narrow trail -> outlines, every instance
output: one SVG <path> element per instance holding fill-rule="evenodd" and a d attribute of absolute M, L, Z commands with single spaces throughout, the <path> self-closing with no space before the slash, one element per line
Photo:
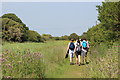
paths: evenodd
<path fill-rule="evenodd" d="M 84 76 L 82 75 L 87 76 L 87 74 L 83 72 L 87 72 L 87 67 L 89 67 L 89 64 L 87 64 L 79 66 L 75 64 L 76 65 L 68 65 L 66 68 L 66 72 L 65 70 L 64 74 L 61 75 L 61 78 L 82 78 Z"/>
<path fill-rule="evenodd" d="M 89 59 L 89 64 L 82 65 L 78 66 L 77 64 L 71 65 L 70 66 L 69 59 L 69 58 L 65 60 L 68 62 L 65 62 L 67 63 L 60 68 L 64 68 L 63 73 L 56 75 L 57 78 L 86 78 L 86 77 L 90 75 L 86 73 L 89 72 L 90 67 L 89 69 L 90 65 L 91 67 L 91 63 Z M 76 59 L 74 56 L 74 64 L 76 62 L 75 59 Z"/>
<path fill-rule="evenodd" d="M 79 78 L 82 73 L 80 70 L 81 68 L 82 70 L 82 66 L 72 65 L 66 68 L 67 69 L 65 73 L 60 76 L 63 78 Z"/>
<path fill-rule="evenodd" d="M 65 55 L 65 53 L 61 54 L 59 53 L 53 57 L 52 58 L 53 61 L 58 62 L 56 63 L 53 62 L 51 66 L 49 67 L 53 66 L 50 71 L 47 72 L 48 74 L 47 78 L 52 78 L 50 77 L 55 78 L 116 78 L 117 76 L 118 68 L 117 64 L 118 66 L 118 48 L 114 47 L 108 48 L 110 49 L 108 49 L 105 44 L 105 46 L 101 45 L 103 46 L 92 47 L 88 53 L 88 60 L 89 64 L 87 64 L 79 66 L 75 64 L 76 65 L 70 65 L 69 58 L 69 56 L 66 60 L 63 56 Z M 74 57 L 74 64 L 76 61 L 76 57 Z M 61 48 L 61 51 L 63 48 L 65 47 Z M 53 53 L 55 54 L 58 52 Z M 66 50 L 62 51 L 65 52 L 65 51 Z"/>
<path fill-rule="evenodd" d="M 69 61 L 67 62 L 67 66 L 65 66 L 66 68 L 65 67 L 65 72 L 59 76 L 62 78 L 90 78 L 97 77 L 101 78 L 104 77 L 108 78 L 113 77 L 117 77 L 118 67 L 114 65 L 118 65 L 118 57 L 117 57 L 118 55 L 114 53 L 114 54 L 113 56 L 113 52 L 116 52 L 117 54 L 118 49 L 113 47 L 113 48 L 107 50 L 107 52 L 105 53 L 106 54 L 100 57 L 101 56 L 97 56 L 97 52 L 95 51 L 93 52 L 96 52 L 91 55 L 92 54 L 88 54 L 88 60 L 89 64 L 87 64 L 79 66 L 75 64 L 76 65 L 69 65 Z M 96 54 L 94 57 L 93 54 Z M 75 63 L 75 59 L 74 57 L 74 61 Z"/>

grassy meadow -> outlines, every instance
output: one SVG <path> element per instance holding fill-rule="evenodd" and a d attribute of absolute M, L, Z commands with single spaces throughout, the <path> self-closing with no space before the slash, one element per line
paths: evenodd
<path fill-rule="evenodd" d="M 117 78 L 118 76 L 118 45 L 117 43 L 113 43 L 113 45 L 109 46 L 106 44 L 105 43 L 100 45 L 95 46 L 91 46 L 91 47 L 88 53 L 88 58 L 89 64 L 81 65 L 83 66 L 73 65 L 69 65 L 69 58 L 67 59 L 63 58 L 65 57 L 68 41 L 47 41 L 49 42 L 41 43 L 33 43 L 29 42 L 23 43 L 11 43 L 3 42 L 2 50 L 2 54 L 0 55 L 2 58 L 1 57 L 2 66 L 1 64 L 2 70 L 2 76 L 5 78 Z M 75 63 L 75 59 L 74 57 L 74 61 Z"/>

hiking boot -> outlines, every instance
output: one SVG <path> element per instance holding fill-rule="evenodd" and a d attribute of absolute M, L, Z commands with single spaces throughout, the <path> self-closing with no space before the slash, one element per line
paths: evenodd
<path fill-rule="evenodd" d="M 81 63 L 78 63 L 78 66 L 81 66 Z"/>
<path fill-rule="evenodd" d="M 74 63 L 70 63 L 70 65 L 74 65 Z"/>
<path fill-rule="evenodd" d="M 86 62 L 86 64 L 89 64 L 89 62 Z"/>
<path fill-rule="evenodd" d="M 77 65 L 80 66 L 81 66 L 81 64 Z"/>
<path fill-rule="evenodd" d="M 81 65 L 86 65 L 83 63 L 81 63 Z"/>

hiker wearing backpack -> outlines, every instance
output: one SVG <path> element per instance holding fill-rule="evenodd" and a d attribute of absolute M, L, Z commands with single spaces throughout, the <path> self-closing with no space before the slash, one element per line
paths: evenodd
<path fill-rule="evenodd" d="M 84 65 L 85 59 L 85 58 L 87 51 L 87 43 L 86 39 L 82 39 L 82 43 L 81 41 L 82 47 L 81 55 L 82 57 L 82 62 Z"/>
<path fill-rule="evenodd" d="M 80 57 L 82 48 L 81 43 L 81 38 L 80 40 L 78 39 L 75 43 L 75 49 L 76 61 L 76 65 L 77 63 L 80 67 Z"/>
<path fill-rule="evenodd" d="M 67 51 L 68 49 L 69 51 L 70 61 L 70 65 L 71 65 L 75 64 L 73 63 L 74 51 L 75 48 L 74 41 L 72 38 L 70 42 L 68 45 Z"/>

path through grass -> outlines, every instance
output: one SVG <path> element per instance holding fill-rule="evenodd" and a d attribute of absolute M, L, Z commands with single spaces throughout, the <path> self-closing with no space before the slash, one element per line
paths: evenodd
<path fill-rule="evenodd" d="M 88 53 L 89 59 L 89 64 L 84 65 L 80 66 L 76 65 L 69 65 L 69 58 L 67 59 L 64 58 L 65 55 L 68 42 L 69 41 L 49 41 L 51 42 L 41 43 L 10 43 L 5 43 L 3 46 L 3 53 L 6 50 L 12 51 L 12 52 L 16 53 L 17 56 L 19 50 L 23 55 L 26 51 L 29 51 L 31 53 L 41 53 L 42 55 L 44 64 L 45 72 L 44 74 L 46 78 L 117 78 L 118 76 L 118 47 L 114 47 L 119 45 L 115 44 L 114 43 L 113 47 L 109 48 L 109 49 L 104 45 L 95 47 L 91 47 L 91 52 Z M 75 59 L 74 57 L 74 61 L 75 63 Z"/>

